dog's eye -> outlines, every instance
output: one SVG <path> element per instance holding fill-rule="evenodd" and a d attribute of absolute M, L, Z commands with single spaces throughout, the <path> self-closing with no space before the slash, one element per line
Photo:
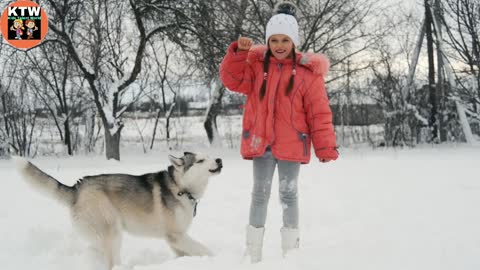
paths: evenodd
<path fill-rule="evenodd" d="M 195 163 L 202 163 L 206 160 L 202 159 L 200 160 L 199 160 Z"/>

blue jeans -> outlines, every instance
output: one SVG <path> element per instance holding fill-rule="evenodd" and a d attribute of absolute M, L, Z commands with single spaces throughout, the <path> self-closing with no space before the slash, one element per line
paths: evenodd
<path fill-rule="evenodd" d="M 283 226 L 289 228 L 298 228 L 298 221 L 299 213 L 298 206 L 297 181 L 300 167 L 300 163 L 288 161 L 278 160 L 273 156 L 271 151 L 268 148 L 263 157 L 253 158 L 254 187 L 253 187 L 249 221 L 250 225 L 258 228 L 264 227 L 266 219 L 269 199 L 271 191 L 272 180 L 275 169 L 278 163 L 279 185 L 279 195 L 283 211 Z"/>

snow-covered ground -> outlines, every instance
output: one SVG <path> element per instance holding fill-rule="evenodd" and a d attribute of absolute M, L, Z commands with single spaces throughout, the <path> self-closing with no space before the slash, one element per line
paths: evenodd
<path fill-rule="evenodd" d="M 414 149 L 395 150 L 391 149 L 343 149 L 339 161 L 322 165 L 313 158 L 312 163 L 302 167 L 299 183 L 301 248 L 282 259 L 280 245 L 281 209 L 278 198 L 278 182 L 274 184 L 267 220 L 263 262 L 252 266 L 243 259 L 245 226 L 247 222 L 251 187 L 251 162 L 242 160 L 236 150 L 206 150 L 210 155 L 223 158 L 225 166 L 223 172 L 211 181 L 206 194 L 199 205 L 198 214 L 190 231 L 192 236 L 208 246 L 217 254 L 213 257 L 175 258 L 163 240 L 138 238 L 125 235 L 122 252 L 123 265 L 115 269 L 155 270 L 160 269 L 308 269 L 423 270 L 476 270 L 480 269 L 480 147 L 452 146 L 435 147 L 425 146 Z M 0 269 L 5 270 L 36 270 L 85 269 L 86 245 L 71 226 L 67 210 L 56 202 L 31 190 L 19 177 L 8 160 L 0 160 Z M 105 161 L 102 156 L 64 158 L 44 157 L 33 160 L 38 166 L 65 183 L 72 184 L 83 175 L 110 172 L 124 172 L 136 174 L 163 169 L 167 164 L 167 152 L 131 153 L 124 149 L 121 162 Z"/>

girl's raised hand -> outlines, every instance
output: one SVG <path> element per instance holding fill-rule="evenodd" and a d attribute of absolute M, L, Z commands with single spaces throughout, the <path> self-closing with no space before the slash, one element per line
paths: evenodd
<path fill-rule="evenodd" d="M 250 49 L 253 44 L 253 40 L 247 37 L 239 37 L 238 42 L 238 50 L 241 50 L 246 51 Z"/>

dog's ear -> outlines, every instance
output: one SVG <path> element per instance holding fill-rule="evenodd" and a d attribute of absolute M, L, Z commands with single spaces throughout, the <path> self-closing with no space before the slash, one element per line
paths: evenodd
<path fill-rule="evenodd" d="M 181 158 L 174 157 L 173 155 L 169 155 L 169 159 L 172 164 L 173 165 L 177 168 L 182 167 L 184 164 L 184 160 Z"/>

